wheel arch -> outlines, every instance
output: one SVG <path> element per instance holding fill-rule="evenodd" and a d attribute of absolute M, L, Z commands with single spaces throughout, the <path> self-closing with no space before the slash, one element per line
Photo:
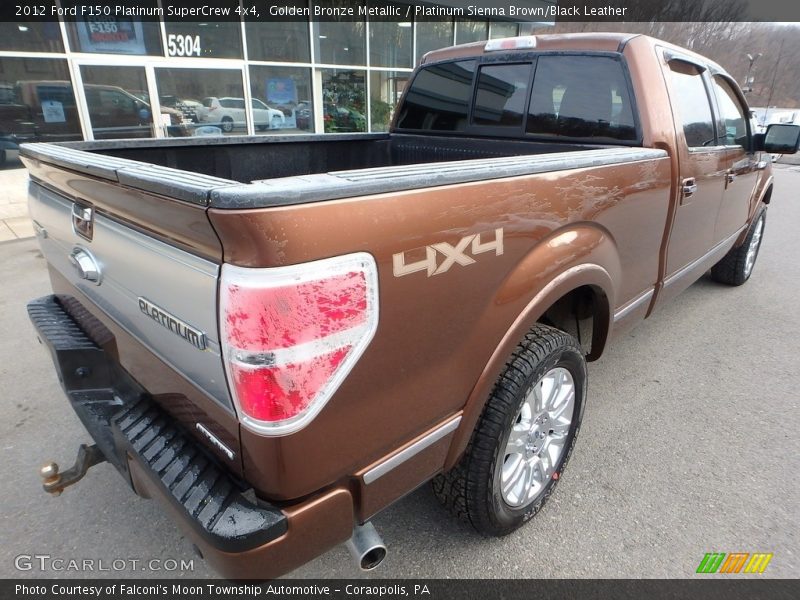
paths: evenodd
<path fill-rule="evenodd" d="M 747 226 L 737 238 L 734 247 L 739 247 L 745 240 L 750 230 L 750 228 L 762 204 L 766 206 L 770 204 L 774 186 L 774 178 L 771 173 L 770 176 L 759 191 L 753 195 L 754 200 L 750 208 L 750 213 L 748 216 Z"/>
<path fill-rule="evenodd" d="M 575 293 L 589 294 L 592 300 L 592 341 L 588 359 L 595 360 L 601 355 L 607 343 L 611 328 L 616 287 L 614 282 L 620 280 L 621 268 L 616 247 L 607 231 L 593 225 L 586 225 L 556 233 L 534 249 L 506 280 L 497 295 L 498 303 L 506 295 L 515 295 L 530 277 L 530 272 L 536 272 L 544 260 L 546 264 L 561 264 L 562 268 L 546 282 L 529 290 L 528 301 L 507 329 L 481 372 L 464 405 L 461 422 L 452 439 L 444 467 L 446 471 L 454 466 L 465 450 L 491 391 L 504 368 L 510 355 L 528 332 L 553 307 Z M 577 234 L 578 245 L 558 243 L 565 233 Z M 584 248 L 585 252 L 576 254 L 576 247 Z"/>

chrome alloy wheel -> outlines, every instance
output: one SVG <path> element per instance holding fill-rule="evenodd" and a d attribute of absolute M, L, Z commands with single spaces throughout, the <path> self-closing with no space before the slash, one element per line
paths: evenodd
<path fill-rule="evenodd" d="M 576 387 L 571 373 L 563 367 L 557 367 L 550 370 L 529 389 L 513 425 L 504 451 L 500 457 L 500 486 L 503 499 L 510 507 L 518 507 L 528 504 L 544 490 L 555 472 L 565 451 L 575 407 Z"/>
<path fill-rule="evenodd" d="M 762 214 L 755 226 L 748 249 L 746 256 L 744 271 L 744 275 L 745 279 L 749 278 L 755 263 L 761 240 L 764 226 L 764 218 Z"/>

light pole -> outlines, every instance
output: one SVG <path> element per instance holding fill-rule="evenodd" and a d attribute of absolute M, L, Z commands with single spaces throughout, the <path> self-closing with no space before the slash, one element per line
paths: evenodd
<path fill-rule="evenodd" d="M 768 125 L 768 116 L 774 92 L 775 85 L 778 72 L 782 57 L 784 47 L 785 39 L 782 39 L 778 55 L 774 69 L 773 74 L 772 83 L 771 83 L 769 96 L 767 102 L 767 104 L 764 121 L 764 125 Z"/>
<path fill-rule="evenodd" d="M 745 80 L 745 84 L 743 88 L 743 93 L 745 94 L 752 91 L 752 85 L 754 81 L 754 77 L 751 75 L 755 62 L 764 54 L 760 53 L 754 55 L 749 53 L 745 56 L 747 56 L 749 62 L 749 66 L 747 74 Z"/>

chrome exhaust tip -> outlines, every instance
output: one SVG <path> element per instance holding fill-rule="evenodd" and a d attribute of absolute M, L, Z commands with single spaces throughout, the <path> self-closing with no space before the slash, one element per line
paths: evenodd
<path fill-rule="evenodd" d="M 387 549 L 382 539 L 372 524 L 368 522 L 363 525 L 355 525 L 352 537 L 346 542 L 346 546 L 361 570 L 366 571 L 373 570 L 381 564 L 387 555 Z"/>

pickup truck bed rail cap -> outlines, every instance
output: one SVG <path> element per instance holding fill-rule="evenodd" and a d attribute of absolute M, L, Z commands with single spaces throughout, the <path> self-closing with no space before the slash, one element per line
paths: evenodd
<path fill-rule="evenodd" d="M 23 144 L 20 155 L 68 169 L 122 184 L 140 190 L 167 196 L 195 204 L 207 205 L 211 191 L 223 187 L 241 185 L 235 181 L 151 164 L 147 163 L 90 152 L 60 144 L 46 143 Z"/>
<path fill-rule="evenodd" d="M 244 185 L 237 181 L 103 154 L 104 151 L 139 149 L 162 149 L 199 146 L 275 144 L 319 141 L 321 136 L 317 134 L 295 135 L 195 137 L 159 139 L 136 139 L 49 143 L 28 143 L 21 145 L 20 155 L 82 173 L 120 183 L 129 187 L 182 200 L 191 203 L 208 207 L 212 191 L 220 188 Z M 389 139 L 389 133 L 360 134 L 325 134 L 325 138 L 338 141 L 356 141 Z"/>
<path fill-rule="evenodd" d="M 210 204 L 211 208 L 232 209 L 257 208 L 288 205 L 463 183 L 550 172 L 560 170 L 569 170 L 665 158 L 668 154 L 663 150 L 624 147 L 557 153 L 431 163 L 362 169 L 255 181 L 251 184 L 218 189 L 211 192 Z"/>
<path fill-rule="evenodd" d="M 22 145 L 23 156 L 118 183 L 125 186 L 203 206 L 225 209 L 266 208 L 361 196 L 550 172 L 560 170 L 569 170 L 664 158 L 668 154 L 662 150 L 628 147 L 617 147 L 567 152 L 393 166 L 362 169 L 261 180 L 247 183 L 85 151 L 115 148 L 115 144 L 107 142 L 86 142 L 71 144 L 35 143 Z M 154 144 L 151 139 L 147 147 L 173 146 L 176 142 L 161 140 L 166 144 Z M 336 139 L 365 139 L 360 137 L 338 135 Z M 256 143 L 248 137 L 242 143 Z M 296 135 L 291 141 L 300 141 Z"/>

